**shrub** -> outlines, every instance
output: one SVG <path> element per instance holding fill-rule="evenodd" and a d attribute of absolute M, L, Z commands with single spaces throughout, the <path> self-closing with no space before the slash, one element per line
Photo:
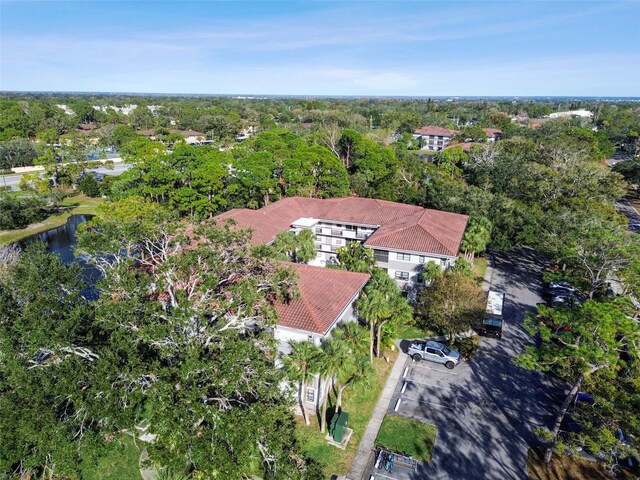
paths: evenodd
<path fill-rule="evenodd" d="M 100 187 L 94 175 L 90 173 L 86 173 L 78 183 L 78 186 L 82 192 L 86 195 L 90 197 L 95 197 L 100 195 Z"/>
<path fill-rule="evenodd" d="M 22 197 L 4 196 L 0 198 L 0 229 L 4 230 L 17 229 L 42 220 L 46 217 L 47 211 L 45 200 L 38 196 L 26 196 Z"/>

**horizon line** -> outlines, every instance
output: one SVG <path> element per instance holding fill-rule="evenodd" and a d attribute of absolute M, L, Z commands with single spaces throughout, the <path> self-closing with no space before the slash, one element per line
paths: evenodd
<path fill-rule="evenodd" d="M 0 90 L 0 95 L 11 94 L 47 94 L 98 95 L 113 96 L 117 95 L 144 96 L 219 97 L 230 97 L 238 99 L 291 98 L 304 98 L 347 99 L 370 98 L 403 99 L 482 99 L 540 99 L 544 98 L 555 99 L 612 99 L 640 101 L 640 96 L 594 95 L 412 95 L 338 94 L 270 94 L 248 93 L 186 93 L 152 92 L 108 91 L 92 91 L 88 90 L 78 91 L 56 90 Z"/>

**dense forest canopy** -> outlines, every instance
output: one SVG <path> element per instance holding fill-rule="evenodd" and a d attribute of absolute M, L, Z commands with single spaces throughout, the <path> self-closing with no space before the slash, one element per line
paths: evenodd
<path fill-rule="evenodd" d="M 559 336 L 547 324 L 530 318 L 530 331 L 540 336 L 542 348 L 527 350 L 521 365 L 550 372 L 566 381 L 589 386 L 607 408 L 607 421 L 584 419 L 589 427 L 581 441 L 596 453 L 611 451 L 617 427 L 637 436 L 638 377 L 636 323 L 629 321 L 636 313 L 626 297 L 609 296 L 608 283 L 614 277 L 623 281 L 623 294 L 640 295 L 640 243 L 616 208 L 616 201 L 634 193 L 640 178 L 640 106 L 637 102 L 551 99 L 402 99 L 254 98 L 47 94 L 5 94 L 0 97 L 0 171 L 27 165 L 42 165 L 45 171 L 23 175 L 22 192 L 0 196 L 0 229 L 18 228 L 43 219 L 73 189 L 105 198 L 93 219 L 79 229 L 79 247 L 103 273 L 98 300 L 84 299 L 78 273 L 36 244 L 20 255 L 12 251 L 0 252 L 0 378 L 6 387 L 0 399 L 0 470 L 28 475 L 76 478 L 84 458 L 99 456 L 121 432 L 143 427 L 165 439 L 147 447 L 155 464 L 206 478 L 317 478 L 317 467 L 301 450 L 295 439 L 291 396 L 277 387 L 288 379 L 305 385 L 314 371 L 338 380 L 339 391 L 368 377 L 371 362 L 393 337 L 394 319 L 411 322 L 414 315 L 426 326 L 453 335 L 473 320 L 458 315 L 471 291 L 480 310 L 484 299 L 462 258 L 449 272 L 431 271 L 431 291 L 425 289 L 414 311 L 389 276 L 375 269 L 372 253 L 353 244 L 338 252 L 340 267 L 373 275 L 358 304 L 370 332 L 344 331 L 320 349 L 299 347 L 283 370 L 273 368 L 277 352 L 270 328 L 276 319 L 273 301 L 296 297 L 296 278 L 278 262 L 284 259 L 305 262 L 313 257 L 313 237 L 280 236 L 273 246 L 251 247 L 248 232 L 214 228 L 213 216 L 233 208 L 261 208 L 288 196 L 327 198 L 356 195 L 466 214 L 471 218 L 460 251 L 469 262 L 487 250 L 506 250 L 525 244 L 550 257 L 554 266 L 544 279 L 569 281 L 588 298 L 584 309 L 540 308 L 540 315 L 573 327 Z M 456 130 L 451 148 L 435 152 L 423 150 L 411 133 L 427 124 Z M 121 157 L 130 167 L 118 176 L 94 177 L 90 169 L 107 153 Z M 434 305 L 455 296 L 460 305 L 446 319 Z M 594 115 L 551 119 L 551 112 L 586 109 Z M 502 138 L 490 143 L 483 128 L 500 129 Z M 604 161 L 617 153 L 626 158 L 612 169 Z M 596 344 L 604 347 L 598 360 L 585 355 Z M 326 396 L 320 413 L 322 427 L 326 422 Z M 186 136 L 203 136 L 196 144 L 187 144 Z M 605 358 L 595 371 L 588 365 Z M 355 351 L 365 360 L 352 363 Z M 605 386 L 618 382 L 617 392 Z"/>

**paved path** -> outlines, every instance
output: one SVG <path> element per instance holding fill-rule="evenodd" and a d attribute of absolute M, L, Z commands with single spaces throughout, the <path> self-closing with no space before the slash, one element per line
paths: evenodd
<path fill-rule="evenodd" d="M 377 402 L 361 441 L 357 452 L 347 477 L 352 480 L 361 480 L 373 456 L 374 445 L 381 425 L 388 408 L 396 386 L 403 372 L 404 366 L 404 355 L 401 351 L 396 360 L 389 376 L 386 384 Z"/>
<path fill-rule="evenodd" d="M 624 199 L 622 199 L 616 202 L 616 208 L 618 212 L 623 214 L 627 217 L 628 221 L 628 227 L 630 231 L 636 233 L 640 233 L 640 213 L 631 203 Z"/>

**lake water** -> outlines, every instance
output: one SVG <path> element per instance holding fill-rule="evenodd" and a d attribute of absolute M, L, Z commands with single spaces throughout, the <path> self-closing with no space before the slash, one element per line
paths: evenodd
<path fill-rule="evenodd" d="M 23 248 L 27 245 L 36 241 L 42 241 L 46 243 L 50 251 L 57 254 L 64 263 L 76 263 L 80 264 L 83 270 L 83 276 L 88 285 L 83 293 L 88 298 L 94 299 L 98 296 L 94 286 L 101 276 L 99 271 L 94 267 L 81 258 L 74 256 L 73 248 L 77 242 L 76 235 L 76 230 L 80 224 L 90 219 L 91 215 L 72 215 L 64 225 L 46 231 L 28 238 L 19 244 Z"/>

